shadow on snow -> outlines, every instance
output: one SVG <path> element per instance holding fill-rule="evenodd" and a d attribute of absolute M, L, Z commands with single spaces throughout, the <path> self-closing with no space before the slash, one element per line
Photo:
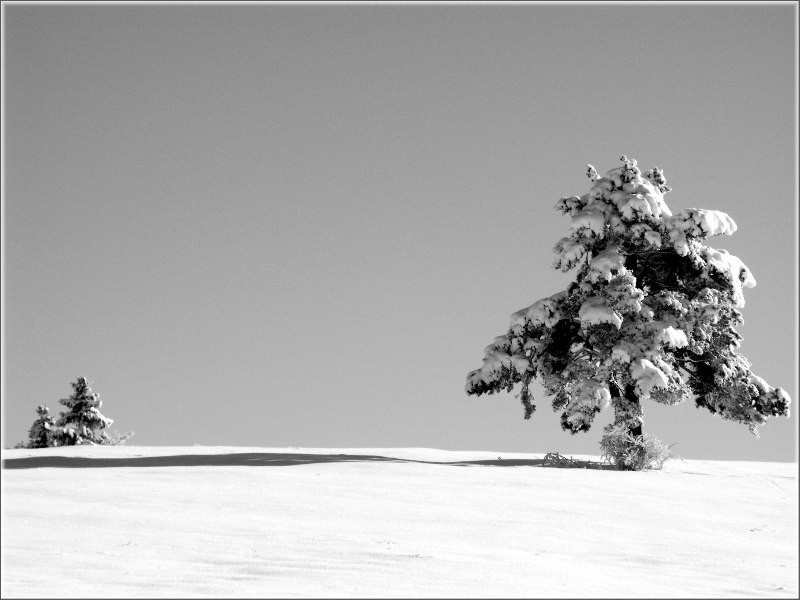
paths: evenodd
<path fill-rule="evenodd" d="M 3 469 L 59 468 L 156 467 L 259 466 L 292 466 L 325 463 L 350 462 L 386 462 L 431 464 L 453 466 L 482 466 L 505 467 L 525 466 L 530 467 L 559 467 L 549 463 L 544 459 L 493 459 L 458 461 L 429 461 L 388 457 L 376 455 L 290 453 L 231 453 L 233 454 L 142 456 L 119 458 L 98 458 L 67 456 L 49 456 L 16 458 L 2 460 Z M 584 468 L 599 469 L 609 469 L 609 465 L 591 462 L 585 463 Z"/>

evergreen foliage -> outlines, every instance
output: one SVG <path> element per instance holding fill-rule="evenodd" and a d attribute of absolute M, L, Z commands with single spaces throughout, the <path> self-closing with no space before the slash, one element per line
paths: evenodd
<path fill-rule="evenodd" d="M 122 434 L 116 431 L 112 438 L 103 430 L 112 424 L 112 420 L 105 417 L 98 411 L 102 403 L 99 399 L 99 394 L 93 393 L 86 378 L 80 377 L 72 385 L 74 392 L 69 398 L 60 400 L 69 410 L 61 413 L 57 421 L 50 415 L 47 406 L 41 405 L 37 407 L 38 418 L 32 425 L 29 431 L 29 440 L 27 444 L 20 442 L 15 445 L 15 449 L 32 448 L 43 448 L 56 446 L 86 444 L 95 444 L 116 446 L 122 445 L 134 434 L 133 432 Z"/>
<path fill-rule="evenodd" d="M 55 419 L 49 413 L 49 408 L 45 405 L 38 405 L 37 410 L 38 417 L 33 423 L 29 431 L 29 440 L 27 445 L 22 447 L 33 448 L 45 448 L 50 446 L 51 437 L 55 428 Z"/>
<path fill-rule="evenodd" d="M 743 289 L 757 283 L 749 270 L 739 258 L 703 244 L 708 236 L 735 233 L 736 223 L 726 214 L 718 211 L 690 208 L 673 215 L 663 199 L 671 189 L 657 167 L 642 175 L 635 161 L 622 156 L 623 166 L 610 170 L 602 178 L 590 164 L 586 172 L 593 184 L 587 194 L 562 198 L 555 208 L 571 218 L 569 233 L 555 244 L 553 267 L 564 272 L 575 270 L 575 279 L 568 288 L 513 314 L 509 330 L 487 346 L 482 367 L 467 375 L 466 393 L 476 395 L 510 391 L 519 384 L 525 419 L 530 418 L 535 409 L 529 384 L 539 378 L 556 411 L 561 411 L 561 428 L 574 433 L 589 430 L 597 413 L 610 405 L 614 410 L 614 422 L 606 428 L 607 436 L 625 430 L 631 439 L 617 437 L 615 444 L 641 445 L 643 415 L 641 401 L 649 399 L 665 404 L 676 404 L 693 397 L 695 404 L 723 418 L 744 424 L 757 436 L 757 427 L 771 417 L 789 415 L 790 396 L 752 373 L 748 360 L 738 352 L 741 337 L 734 328 L 742 323 Z"/>
<path fill-rule="evenodd" d="M 103 416 L 99 410 L 102 404 L 98 394 L 92 392 L 88 380 L 84 377 L 79 377 L 77 381 L 71 384 L 74 391 L 69 398 L 59 400 L 60 403 L 67 407 L 67 411 L 62 412 L 56 423 L 56 429 L 53 436 L 54 443 L 51 445 L 110 444 L 110 439 L 104 430 L 114 422 Z"/>

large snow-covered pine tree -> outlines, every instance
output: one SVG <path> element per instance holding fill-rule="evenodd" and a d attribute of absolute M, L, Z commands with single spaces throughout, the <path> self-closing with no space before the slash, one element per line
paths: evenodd
<path fill-rule="evenodd" d="M 737 225 L 727 214 L 712 210 L 690 208 L 673 215 L 663 199 L 669 189 L 661 169 L 655 168 L 642 175 L 635 161 L 622 156 L 623 165 L 600 177 L 590 164 L 587 173 L 593 184 L 586 195 L 561 198 L 555 208 L 571 218 L 569 235 L 556 242 L 553 267 L 565 272 L 575 270 L 575 280 L 564 290 L 512 314 L 510 329 L 487 346 L 482 367 L 468 374 L 466 392 L 474 396 L 512 390 L 518 383 L 526 420 L 535 411 L 529 384 L 539 378 L 556 411 L 561 411 L 562 428 L 573 433 L 589 430 L 597 413 L 612 405 L 615 419 L 606 431 L 625 429 L 635 438 L 642 436 L 643 399 L 673 405 L 692 397 L 697 405 L 720 417 L 747 425 L 752 433 L 770 417 L 788 416 L 789 396 L 780 388 L 773 388 L 751 371 L 750 364 L 738 351 L 741 337 L 734 328 L 742 323 L 743 289 L 757 284 L 752 273 L 738 257 L 703 244 L 708 236 L 734 233 Z"/>
<path fill-rule="evenodd" d="M 98 394 L 92 392 L 88 380 L 84 377 L 79 377 L 77 381 L 71 384 L 75 392 L 68 398 L 58 401 L 69 409 L 61 414 L 56 423 L 55 440 L 54 445 L 103 444 L 110 443 L 108 435 L 102 430 L 110 426 L 114 421 L 103 416 L 99 410 L 102 404 Z"/>

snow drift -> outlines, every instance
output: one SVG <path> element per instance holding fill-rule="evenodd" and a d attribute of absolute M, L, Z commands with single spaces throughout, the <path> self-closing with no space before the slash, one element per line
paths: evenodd
<path fill-rule="evenodd" d="M 79 447 L 3 451 L 2 597 L 627 597 L 798 597 L 798 487 L 797 464 L 672 460 L 661 471 L 623 472 L 608 470 L 543 468 L 543 455 L 408 449 L 329 449 L 198 447 Z"/>

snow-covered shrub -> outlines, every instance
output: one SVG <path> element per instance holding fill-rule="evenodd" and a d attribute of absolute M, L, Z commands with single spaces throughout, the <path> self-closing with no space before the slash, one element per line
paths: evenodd
<path fill-rule="evenodd" d="M 625 425 L 611 425 L 606 428 L 600 443 L 602 453 L 601 458 L 616 466 L 618 470 L 640 471 L 649 469 L 660 470 L 666 461 L 675 457 L 671 452 L 672 445 L 666 446 L 654 436 L 648 434 L 633 436 Z"/>
<path fill-rule="evenodd" d="M 77 381 L 71 384 L 75 392 L 68 398 L 58 401 L 69 409 L 61 413 L 57 421 L 53 424 L 52 419 L 47 423 L 37 427 L 38 420 L 31 429 L 31 437 L 36 427 L 37 439 L 42 442 L 46 441 L 45 446 L 28 446 L 37 447 L 75 445 L 122 445 L 133 433 L 122 434 L 116 433 L 113 439 L 104 430 L 114 422 L 101 414 L 99 410 L 102 404 L 98 394 L 92 392 L 89 382 L 85 377 L 79 377 Z M 46 435 L 39 433 L 42 428 L 47 430 Z"/>
<path fill-rule="evenodd" d="M 566 457 L 557 452 L 550 452 L 545 455 L 542 462 L 542 467 L 563 468 L 598 469 L 605 467 L 602 463 L 595 462 L 588 460 L 577 459 L 572 457 Z"/>
<path fill-rule="evenodd" d="M 586 168 L 592 186 L 585 195 L 564 197 L 555 204 L 556 210 L 570 218 L 567 236 L 555 243 L 553 267 L 564 272 L 575 271 L 575 279 L 566 289 L 512 314 L 509 330 L 486 348 L 482 367 L 467 374 L 466 393 L 473 395 L 491 394 L 519 387 L 526 420 L 536 410 L 529 387 L 534 378 L 540 381 L 555 411 L 562 411 L 561 426 L 572 434 L 589 430 L 596 415 L 610 405 L 614 411 L 614 426 L 625 427 L 635 441 L 641 437 L 643 418 L 642 401 L 650 400 L 672 406 L 693 397 L 696 406 L 746 426 L 753 432 L 770 417 L 789 415 L 790 397 L 780 388 L 773 388 L 751 372 L 749 361 L 738 353 L 741 337 L 734 328 L 742 323 L 743 289 L 755 286 L 756 280 L 743 262 L 726 251 L 703 245 L 708 236 L 734 234 L 737 226 L 731 217 L 719 211 L 690 208 L 673 215 L 663 198 L 670 190 L 662 170 L 656 167 L 643 175 L 635 160 L 622 156 L 623 165 L 600 177 L 593 165 Z"/>
<path fill-rule="evenodd" d="M 107 434 L 103 430 L 110 426 L 114 421 L 103 416 L 99 410 L 102 404 L 98 394 L 92 392 L 89 382 L 85 377 L 80 377 L 72 385 L 74 392 L 69 398 L 58 400 L 69 410 L 62 412 L 56 423 L 56 429 L 54 435 L 57 445 L 107 444 L 109 439 Z"/>
<path fill-rule="evenodd" d="M 31 448 L 44 448 L 50 446 L 55 424 L 54 418 L 49 413 L 49 408 L 45 405 L 38 405 L 37 410 L 38 417 L 33 423 L 29 431 L 29 439 L 28 444 L 24 447 Z"/>

